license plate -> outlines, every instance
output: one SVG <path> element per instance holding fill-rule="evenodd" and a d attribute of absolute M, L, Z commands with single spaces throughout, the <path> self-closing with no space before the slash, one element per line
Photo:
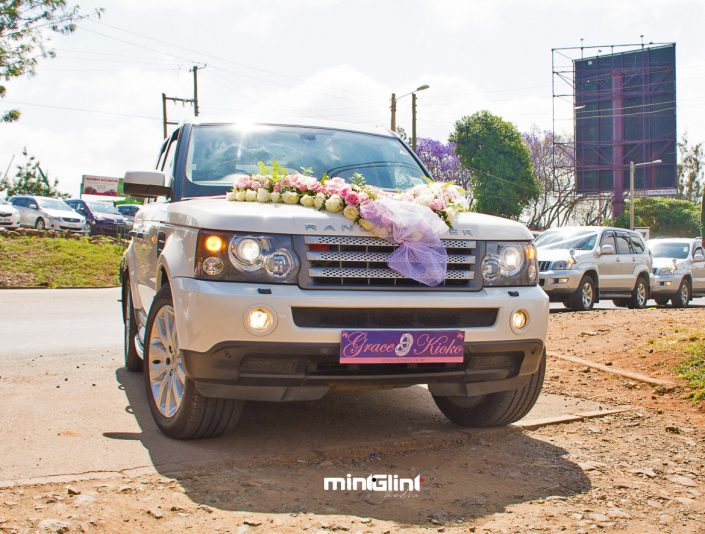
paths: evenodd
<path fill-rule="evenodd" d="M 388 363 L 463 363 L 465 335 L 463 331 L 455 330 L 421 330 L 407 331 L 349 330 L 343 330 L 340 348 L 340 363 L 347 364 Z"/>

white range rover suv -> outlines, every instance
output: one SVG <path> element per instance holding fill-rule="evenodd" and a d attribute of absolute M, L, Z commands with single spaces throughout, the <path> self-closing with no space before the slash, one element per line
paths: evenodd
<path fill-rule="evenodd" d="M 157 425 L 166 435 L 184 440 L 218 435 L 235 426 L 245 401 L 290 401 L 319 399 L 332 390 L 391 388 L 426 384 L 440 410 L 453 421 L 464 426 L 502 426 L 522 418 L 534 404 L 544 383 L 548 298 L 538 285 L 538 273 L 531 233 L 522 224 L 482 214 L 461 213 L 442 239 L 448 253 L 447 279 L 436 287 L 425 286 L 387 267 L 388 258 L 398 245 L 372 235 L 340 215 L 297 205 L 227 201 L 234 175 L 257 174 L 260 162 L 351 180 L 358 172 L 372 185 L 392 191 L 422 183 L 429 173 L 410 149 L 392 132 L 326 125 L 236 124 L 184 123 L 163 143 L 155 170 L 128 172 L 125 176 L 125 193 L 150 199 L 138 212 L 121 268 L 125 333 L 125 364 L 131 371 L 143 368 L 148 402 Z M 342 357 L 343 337 L 352 335 L 389 340 L 397 355 L 390 361 L 370 363 Z M 448 335 L 455 336 L 458 352 L 456 361 L 423 363 L 407 356 L 434 349 L 426 341 Z"/>

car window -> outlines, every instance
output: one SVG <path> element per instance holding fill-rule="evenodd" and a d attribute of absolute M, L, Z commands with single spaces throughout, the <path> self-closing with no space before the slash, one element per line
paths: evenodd
<path fill-rule="evenodd" d="M 166 154 L 166 148 L 169 141 L 168 138 L 162 145 L 159 154 L 155 168 L 158 170 L 161 170 L 163 166 L 165 154 Z"/>
<path fill-rule="evenodd" d="M 631 236 L 631 243 L 635 253 L 638 254 L 643 254 L 645 250 L 644 244 L 643 243 L 639 237 L 635 236 Z"/>
<path fill-rule="evenodd" d="M 26 200 L 28 199 L 22 198 L 14 198 L 10 201 L 12 205 L 20 207 L 26 207 L 27 205 Z"/>
<path fill-rule="evenodd" d="M 684 259 L 688 258 L 691 244 L 682 242 L 672 242 L 661 240 L 650 241 L 649 247 L 654 258 L 669 258 Z"/>
<path fill-rule="evenodd" d="M 630 247 L 629 240 L 628 236 L 624 234 L 617 234 L 616 236 L 617 250 L 617 254 L 631 254 L 632 252 Z"/>
<path fill-rule="evenodd" d="M 611 245 L 616 248 L 614 237 L 614 234 L 611 232 L 607 232 L 602 235 L 600 246 L 609 245 Z"/>
<path fill-rule="evenodd" d="M 700 246 L 696 246 L 694 250 L 693 255 L 694 257 L 696 254 L 700 254 L 705 255 L 703 252 L 703 248 Z"/>

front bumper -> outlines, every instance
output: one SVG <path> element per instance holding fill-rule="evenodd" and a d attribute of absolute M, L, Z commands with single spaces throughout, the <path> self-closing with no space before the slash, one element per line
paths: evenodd
<path fill-rule="evenodd" d="M 651 289 L 651 296 L 656 296 L 675 295 L 678 291 L 680 285 L 684 275 L 677 273 L 672 274 L 661 274 L 652 276 L 653 283 Z"/>
<path fill-rule="evenodd" d="M 0 216 L 0 227 L 11 229 L 16 229 L 20 227 L 20 219 L 19 215 L 15 216 Z"/>
<path fill-rule="evenodd" d="M 66 231 L 83 233 L 85 230 L 85 223 L 77 222 L 79 223 L 68 222 L 63 220 L 55 219 L 51 219 L 48 225 L 47 223 L 47 228 L 59 231 Z"/>
<path fill-rule="evenodd" d="M 116 237 L 122 236 L 126 236 L 128 234 L 132 227 L 131 225 L 124 225 L 104 223 L 93 223 L 91 226 L 91 233 L 94 235 L 104 235 Z"/>
<path fill-rule="evenodd" d="M 583 271 L 569 270 L 552 270 L 539 272 L 540 286 L 550 297 L 557 296 L 557 297 L 566 296 L 575 293 L 578 289 L 583 275 Z"/>
<path fill-rule="evenodd" d="M 187 372 L 204 396 L 268 400 L 295 400 L 319 398 L 331 389 L 339 387 L 391 387 L 427 383 L 433 392 L 442 395 L 475 395 L 517 388 L 539 367 L 548 321 L 548 297 L 539 287 L 487 288 L 472 292 L 460 291 L 452 292 L 304 290 L 296 286 L 215 282 L 176 277 L 171 280 L 179 345 L 184 352 Z M 338 364 L 341 329 L 351 328 L 392 330 L 429 329 L 412 323 L 383 327 L 359 324 L 333 326 L 308 322 L 306 327 L 293 313 L 294 308 L 349 310 L 422 309 L 427 312 L 435 310 L 452 319 L 454 313 L 472 316 L 475 308 L 479 316 L 491 307 L 496 316 L 493 321 L 478 321 L 479 326 L 453 328 L 465 331 L 465 357 L 463 364 L 373 364 L 357 366 Z M 254 305 L 266 307 L 276 315 L 276 328 L 266 336 L 256 336 L 246 329 L 244 323 L 246 312 Z M 529 319 L 524 329 L 515 333 L 510 326 L 510 313 L 519 308 L 525 310 Z M 446 325 L 437 323 L 434 328 L 445 329 Z"/>

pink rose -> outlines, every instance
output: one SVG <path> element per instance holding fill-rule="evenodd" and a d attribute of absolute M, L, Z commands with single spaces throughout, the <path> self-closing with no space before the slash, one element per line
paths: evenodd
<path fill-rule="evenodd" d="M 435 211 L 439 211 L 443 210 L 447 207 L 446 206 L 445 202 L 441 199 L 439 198 L 435 198 L 431 203 L 429 207 L 433 210 Z"/>
<path fill-rule="evenodd" d="M 360 204 L 360 200 L 358 194 L 353 191 L 349 191 L 345 196 L 345 200 L 346 204 L 356 207 Z"/>

